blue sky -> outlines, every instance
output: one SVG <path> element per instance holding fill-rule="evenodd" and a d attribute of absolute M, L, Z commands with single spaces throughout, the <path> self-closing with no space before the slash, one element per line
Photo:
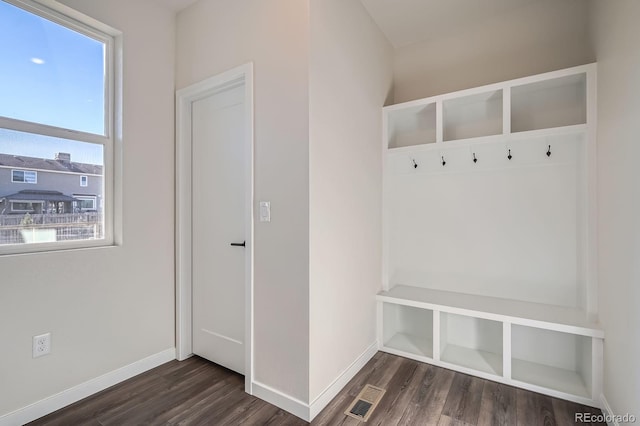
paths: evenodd
<path fill-rule="evenodd" d="M 100 42 L 22 10 L 0 0 L 0 116 L 35 122 L 97 134 L 104 134 L 104 45 Z M 0 152 L 18 155 L 52 158 L 55 152 L 71 152 L 73 161 L 102 164 L 102 147 L 91 144 L 40 137 L 0 129 Z"/>

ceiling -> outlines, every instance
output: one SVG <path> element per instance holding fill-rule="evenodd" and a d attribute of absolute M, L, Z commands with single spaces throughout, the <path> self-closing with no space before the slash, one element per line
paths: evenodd
<path fill-rule="evenodd" d="M 395 48 L 457 32 L 466 27 L 479 24 L 484 20 L 488 20 L 500 14 L 507 13 L 535 2 L 545 1 L 543 0 L 382 0 L 361 0 L 366 9 L 388 39 Z"/>
<path fill-rule="evenodd" d="M 171 9 L 176 12 L 177 12 L 189 6 L 197 1 L 198 0 L 156 0 L 158 3 L 163 4 Z"/>
<path fill-rule="evenodd" d="M 395 48 L 457 32 L 464 28 L 512 11 L 535 2 L 548 1 L 550 0 L 360 0 L 373 19 Z M 154 0 L 177 12 L 195 3 L 198 0 Z"/>

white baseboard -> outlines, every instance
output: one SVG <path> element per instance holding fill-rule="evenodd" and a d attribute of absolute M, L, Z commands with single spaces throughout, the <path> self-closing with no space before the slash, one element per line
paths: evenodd
<path fill-rule="evenodd" d="M 0 426 L 19 426 L 37 419 L 60 409 L 112 386 L 137 375 L 175 359 L 176 353 L 175 348 L 171 348 L 158 353 L 80 384 L 0 417 Z"/>
<path fill-rule="evenodd" d="M 253 395 L 282 409 L 308 422 L 317 416 L 344 387 L 364 366 L 378 351 L 378 343 L 374 342 L 348 367 L 310 404 L 306 403 L 259 382 L 254 381 L 252 384 Z"/>
<path fill-rule="evenodd" d="M 292 414 L 306 421 L 309 421 L 309 405 L 304 402 L 259 382 L 254 381 L 252 384 L 253 395 Z"/>
<path fill-rule="evenodd" d="M 37 419 L 128 379 L 177 358 L 175 348 L 171 348 L 138 361 L 78 385 L 0 417 L 0 426 L 19 426 Z M 259 382 L 254 381 L 252 385 L 253 395 L 270 403 L 306 421 L 310 421 L 326 407 L 329 403 L 378 351 L 377 342 L 369 347 L 346 369 L 310 404 L 306 403 Z"/>
<path fill-rule="evenodd" d="M 603 393 L 600 396 L 600 402 L 605 420 L 608 426 L 619 426 L 622 424 L 635 424 L 638 420 L 637 414 L 635 415 L 630 413 L 622 414 L 615 414 Z"/>
<path fill-rule="evenodd" d="M 374 342 L 319 395 L 310 403 L 310 412 L 309 421 L 313 420 L 333 399 L 346 385 L 369 361 L 378 352 L 378 342 Z"/>
<path fill-rule="evenodd" d="M 608 426 L 620 426 L 618 422 L 615 419 L 614 414 L 604 394 L 601 394 L 600 399 L 602 410 L 604 415 L 607 420 L 607 422 Z"/>

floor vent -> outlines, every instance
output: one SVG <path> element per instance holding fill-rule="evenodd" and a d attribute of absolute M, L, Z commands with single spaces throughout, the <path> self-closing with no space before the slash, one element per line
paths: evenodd
<path fill-rule="evenodd" d="M 385 389 L 380 388 L 367 384 L 361 391 L 353 402 L 345 412 L 346 415 L 365 422 L 367 421 L 383 396 L 385 392 Z"/>

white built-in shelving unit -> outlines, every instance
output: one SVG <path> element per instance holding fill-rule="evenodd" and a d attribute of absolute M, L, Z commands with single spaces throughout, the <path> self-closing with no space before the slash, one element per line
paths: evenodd
<path fill-rule="evenodd" d="M 597 321 L 597 290 L 595 264 L 595 98 L 596 64 L 591 64 L 384 107 L 383 291 L 378 294 L 378 331 L 380 350 L 592 406 L 600 406 L 603 333 Z"/>

